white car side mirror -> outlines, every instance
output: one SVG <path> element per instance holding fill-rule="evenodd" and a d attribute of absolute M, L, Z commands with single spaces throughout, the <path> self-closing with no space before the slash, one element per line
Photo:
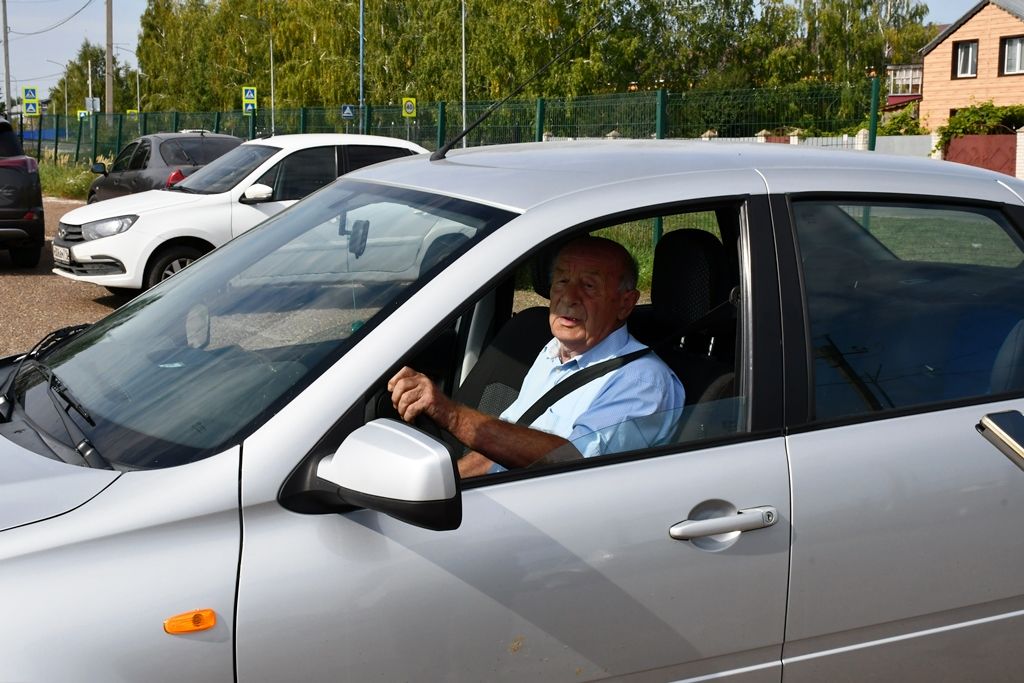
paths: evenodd
<path fill-rule="evenodd" d="M 436 530 L 457 529 L 461 522 L 461 494 L 453 458 L 447 446 L 408 424 L 392 419 L 377 419 L 355 430 L 344 440 L 335 453 L 322 459 L 317 466 L 316 477 L 337 487 L 337 494 L 344 502 L 378 511 L 414 525 Z"/>
<path fill-rule="evenodd" d="M 243 203 L 257 203 L 269 201 L 273 195 L 273 189 L 265 184 L 256 183 L 246 189 L 240 201 Z"/>

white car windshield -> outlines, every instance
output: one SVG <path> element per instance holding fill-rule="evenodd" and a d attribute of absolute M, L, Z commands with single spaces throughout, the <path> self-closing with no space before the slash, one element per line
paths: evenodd
<path fill-rule="evenodd" d="M 309 383 L 450 260 L 515 215 L 506 211 L 443 196 L 343 179 L 215 251 L 166 282 L 150 290 L 40 359 L 88 412 L 89 421 L 72 411 L 70 415 L 107 462 L 124 469 L 167 467 L 198 460 L 239 442 Z M 32 423 L 57 440 L 68 437 L 48 395 L 44 372 L 22 371 L 15 383 L 15 399 Z"/>
<path fill-rule="evenodd" d="M 278 152 L 279 148 L 267 145 L 243 144 L 230 151 L 204 166 L 183 180 L 172 186 L 171 190 L 200 194 L 216 194 L 230 190 L 265 161 Z"/>

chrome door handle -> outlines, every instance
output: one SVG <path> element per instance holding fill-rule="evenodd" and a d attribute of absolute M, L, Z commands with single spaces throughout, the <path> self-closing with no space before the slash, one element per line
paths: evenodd
<path fill-rule="evenodd" d="M 669 535 L 676 540 L 685 540 L 733 532 L 741 532 L 764 528 L 774 525 L 778 516 L 776 508 L 772 506 L 761 506 L 740 510 L 735 514 L 719 517 L 697 520 L 685 520 L 676 524 L 669 529 Z"/>

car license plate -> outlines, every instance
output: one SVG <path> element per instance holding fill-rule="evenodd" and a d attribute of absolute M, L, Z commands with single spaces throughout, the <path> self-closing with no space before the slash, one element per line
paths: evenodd
<path fill-rule="evenodd" d="M 70 263 L 70 249 L 62 246 L 54 245 L 53 248 L 53 255 L 54 261 L 65 263 Z"/>

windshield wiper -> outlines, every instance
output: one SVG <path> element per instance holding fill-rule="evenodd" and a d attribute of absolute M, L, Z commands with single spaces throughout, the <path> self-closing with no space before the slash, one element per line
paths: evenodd
<path fill-rule="evenodd" d="M 0 422 L 10 422 L 14 402 L 13 395 L 13 389 L 14 383 L 26 360 L 42 358 L 63 342 L 79 333 L 90 326 L 90 324 L 80 324 L 57 329 L 49 333 L 40 340 L 25 354 L 19 360 L 17 365 L 0 390 Z"/>
<path fill-rule="evenodd" d="M 114 469 L 111 463 L 101 455 L 85 434 L 71 418 L 68 412 L 72 409 L 79 413 L 92 427 L 95 423 L 82 404 L 72 395 L 70 391 L 50 368 L 41 362 L 33 360 L 34 368 L 46 378 L 48 395 L 66 431 L 74 450 L 80 455 L 87 465 L 94 468 Z M 65 402 L 67 407 L 61 406 L 60 399 Z"/>

